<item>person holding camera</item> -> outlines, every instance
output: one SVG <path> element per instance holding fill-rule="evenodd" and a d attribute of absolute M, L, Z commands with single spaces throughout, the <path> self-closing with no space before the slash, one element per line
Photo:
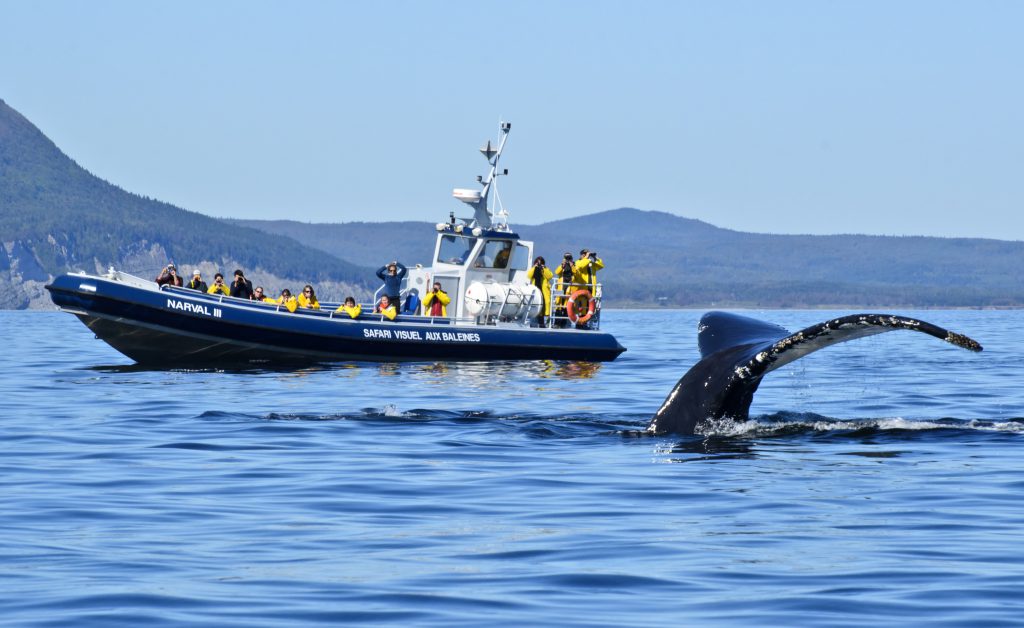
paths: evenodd
<path fill-rule="evenodd" d="M 598 296 L 596 292 L 597 280 L 597 271 L 604 268 L 603 262 L 595 252 L 584 249 L 580 251 L 580 258 L 575 262 L 576 276 L 575 283 L 583 284 L 583 287 L 590 291 L 592 297 Z"/>
<path fill-rule="evenodd" d="M 195 269 L 193 273 L 193 278 L 187 285 L 188 289 L 196 290 L 204 293 L 208 291 L 208 285 L 203 281 L 200 269 Z"/>
<path fill-rule="evenodd" d="M 177 273 L 176 267 L 172 261 L 164 268 L 155 280 L 158 286 L 171 285 L 179 287 L 183 287 L 183 280 Z"/>
<path fill-rule="evenodd" d="M 240 269 L 234 270 L 234 278 L 229 291 L 230 296 L 245 299 L 252 300 L 253 292 L 253 288 L 251 282 L 244 277 L 244 272 Z"/>
<path fill-rule="evenodd" d="M 224 276 L 219 272 L 215 274 L 213 284 L 209 286 L 208 294 L 221 294 L 225 296 L 230 296 L 230 291 L 228 287 L 224 282 Z"/>
<path fill-rule="evenodd" d="M 557 327 L 565 327 L 566 323 L 566 304 L 568 296 L 573 289 L 573 285 L 576 272 L 572 254 L 567 252 L 563 255 L 563 259 L 554 272 L 554 276 L 558 278 L 558 284 L 556 288 L 560 295 L 554 299 L 553 308 L 553 325 Z"/>
<path fill-rule="evenodd" d="M 427 293 L 423 300 L 424 314 L 433 317 L 447 317 L 446 307 L 451 301 L 450 297 L 442 288 L 440 282 L 435 281 L 430 292 Z"/>
<path fill-rule="evenodd" d="M 383 289 L 384 295 L 388 296 L 390 303 L 394 306 L 400 304 L 401 287 L 402 281 L 407 272 L 407 268 L 396 260 L 378 269 L 376 275 L 384 282 Z"/>
<path fill-rule="evenodd" d="M 533 265 L 527 272 L 527 276 L 533 285 L 537 287 L 541 292 L 542 296 L 542 306 L 540 312 L 537 316 L 537 324 L 541 327 L 545 326 L 546 316 L 550 315 L 551 301 L 551 281 L 553 277 L 552 271 L 546 267 L 546 261 L 541 255 L 535 258 Z"/>

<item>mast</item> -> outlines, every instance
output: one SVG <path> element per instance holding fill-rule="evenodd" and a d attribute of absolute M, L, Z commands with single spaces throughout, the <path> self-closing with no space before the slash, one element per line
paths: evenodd
<path fill-rule="evenodd" d="M 508 230 L 507 221 L 507 213 L 501 205 L 497 192 L 497 177 L 509 174 L 507 168 L 499 171 L 498 164 L 511 127 L 511 122 L 500 122 L 500 137 L 497 148 L 492 147 L 490 139 L 480 151 L 491 166 L 486 177 L 478 176 L 477 180 L 482 186 L 482 190 L 461 189 L 457 188 L 453 190 L 453 197 L 474 208 L 474 217 L 470 220 L 462 219 L 470 228 L 479 227 L 483 229 L 497 228 L 501 230 Z M 492 219 L 497 216 L 501 218 L 498 225 L 494 225 Z M 489 203 L 492 189 L 493 189 L 495 202 Z M 499 211 L 494 211 L 496 205 Z"/>

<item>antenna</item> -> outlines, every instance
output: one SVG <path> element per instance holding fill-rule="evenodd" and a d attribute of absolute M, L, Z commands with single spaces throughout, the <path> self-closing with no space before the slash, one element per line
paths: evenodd
<path fill-rule="evenodd" d="M 487 160 L 491 167 L 486 176 L 478 176 L 477 180 L 482 186 L 482 190 L 458 189 L 453 189 L 453 196 L 459 200 L 474 208 L 474 217 L 467 225 L 472 228 L 477 227 L 488 229 L 492 227 L 492 217 L 497 215 L 501 217 L 499 226 L 507 230 L 507 213 L 502 206 L 497 193 L 497 176 L 508 175 L 508 169 L 499 172 L 498 164 L 511 127 L 511 122 L 499 121 L 500 137 L 497 147 L 493 146 L 490 140 L 479 150 Z M 497 214 L 489 206 L 489 198 L 492 187 L 494 188 Z"/>

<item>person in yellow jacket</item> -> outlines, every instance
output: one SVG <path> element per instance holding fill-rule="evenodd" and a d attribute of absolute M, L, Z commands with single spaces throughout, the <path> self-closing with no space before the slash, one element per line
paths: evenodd
<path fill-rule="evenodd" d="M 397 315 L 397 310 L 394 304 L 392 304 L 388 296 L 386 295 L 381 297 L 375 312 L 382 314 L 390 320 L 394 320 Z"/>
<path fill-rule="evenodd" d="M 593 252 L 583 249 L 580 253 L 580 258 L 574 263 L 574 276 L 573 283 L 577 284 L 569 294 L 582 289 L 589 292 L 589 300 L 578 299 L 575 305 L 581 310 L 585 307 L 592 309 L 595 304 L 594 300 L 600 296 L 597 289 L 597 271 L 604 268 L 603 261 Z M 578 319 L 576 323 L 577 328 L 586 328 L 590 314 L 582 311 L 577 312 Z"/>
<path fill-rule="evenodd" d="M 447 312 L 446 307 L 451 301 L 450 297 L 441 287 L 441 283 L 435 281 L 431 291 L 423 298 L 423 307 L 424 315 L 434 317 L 447 317 Z"/>
<path fill-rule="evenodd" d="M 336 309 L 336 313 L 344 313 L 349 315 L 353 319 L 357 318 L 362 312 L 361 306 L 355 302 L 354 298 L 350 296 L 345 299 L 345 302 Z"/>
<path fill-rule="evenodd" d="M 292 295 L 288 288 L 283 289 L 279 298 L 274 301 L 278 304 L 285 306 L 289 312 L 295 312 L 298 307 L 298 302 Z"/>
<path fill-rule="evenodd" d="M 318 310 L 320 309 L 320 305 L 318 301 L 312 286 L 308 284 L 304 286 L 302 294 L 299 295 L 297 299 L 299 307 Z"/>
<path fill-rule="evenodd" d="M 546 261 L 542 256 L 538 256 L 534 261 L 533 265 L 527 272 L 527 276 L 533 285 L 537 287 L 542 293 L 542 306 L 540 312 L 537 317 L 538 326 L 545 327 L 545 315 L 550 315 L 551 303 L 551 281 L 553 277 L 552 271 L 546 267 Z"/>
<path fill-rule="evenodd" d="M 597 275 L 597 271 L 603 269 L 604 265 L 602 260 L 598 258 L 596 253 L 584 249 L 580 251 L 580 257 L 575 263 L 576 276 L 573 283 L 583 284 L 583 287 L 589 290 L 592 297 L 596 297 Z"/>
<path fill-rule="evenodd" d="M 224 282 L 224 276 L 220 273 L 215 273 L 214 282 L 207 290 L 208 294 L 222 294 L 225 296 L 230 296 L 230 289 Z"/>

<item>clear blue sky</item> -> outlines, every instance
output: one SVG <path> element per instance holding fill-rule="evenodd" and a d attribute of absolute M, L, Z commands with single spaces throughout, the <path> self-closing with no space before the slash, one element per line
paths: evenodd
<path fill-rule="evenodd" d="M 514 224 L 531 224 L 624 206 L 665 211 L 744 231 L 783 233 L 855 233 L 985 237 L 1024 240 L 1024 2 L 279 2 L 41 2 L 0 0 L 0 96 L 36 124 L 70 156 L 96 174 L 129 190 L 210 215 L 326 222 L 409 219 L 439 221 L 461 205 L 450 197 L 452 187 L 471 187 L 487 165 L 475 149 L 496 135 L 499 116 L 514 123 L 503 163 L 512 172 L 500 188 Z"/>

